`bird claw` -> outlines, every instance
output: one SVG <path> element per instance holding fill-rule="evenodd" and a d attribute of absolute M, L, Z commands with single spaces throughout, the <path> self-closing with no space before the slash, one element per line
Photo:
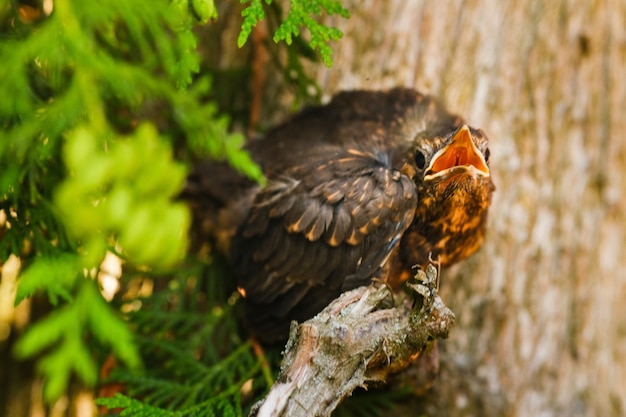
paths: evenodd
<path fill-rule="evenodd" d="M 417 310 L 421 313 L 429 313 L 432 309 L 438 290 L 440 270 L 440 265 L 438 262 L 434 262 L 431 257 L 431 263 L 429 263 L 425 270 L 419 268 L 413 279 L 407 282 L 407 286 L 417 293 L 416 299 L 413 308 Z"/>
<path fill-rule="evenodd" d="M 396 301 L 394 296 L 394 292 L 393 288 L 387 280 L 382 278 L 376 277 L 372 278 L 372 283 L 379 284 L 383 284 L 386 288 L 391 299 L 391 301 L 392 305 L 396 305 Z"/>

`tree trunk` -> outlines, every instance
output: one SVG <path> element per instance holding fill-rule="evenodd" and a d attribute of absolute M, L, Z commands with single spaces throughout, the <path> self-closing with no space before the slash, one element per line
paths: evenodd
<path fill-rule="evenodd" d="M 389 1 L 368 0 L 346 3 L 353 16 L 348 20 L 333 18 L 331 22 L 344 32 L 344 39 L 334 44 L 334 65 L 330 70 L 318 65 L 311 68 L 325 95 L 343 89 L 363 88 L 378 89 L 402 84 L 440 97 L 450 108 L 487 133 L 491 140 L 492 170 L 497 189 L 490 213 L 489 234 L 481 251 L 462 264 L 442 272 L 441 297 L 457 316 L 457 323 L 442 349 L 442 372 L 436 387 L 436 403 L 418 405 L 426 415 L 617 416 L 626 414 L 626 270 L 622 264 L 626 257 L 626 142 L 617 135 L 626 130 L 626 3 L 620 0 L 592 1 L 493 0 Z"/>

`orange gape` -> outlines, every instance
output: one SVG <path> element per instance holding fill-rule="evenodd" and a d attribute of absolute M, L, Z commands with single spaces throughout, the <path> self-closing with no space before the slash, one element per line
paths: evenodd
<path fill-rule="evenodd" d="M 478 148 L 474 144 L 472 140 L 470 131 L 468 127 L 464 125 L 453 137 L 451 143 L 445 147 L 439 155 L 435 155 L 436 160 L 431 169 L 431 173 L 435 174 L 457 166 L 473 166 L 480 171 L 486 174 L 490 173 L 483 156 Z"/>

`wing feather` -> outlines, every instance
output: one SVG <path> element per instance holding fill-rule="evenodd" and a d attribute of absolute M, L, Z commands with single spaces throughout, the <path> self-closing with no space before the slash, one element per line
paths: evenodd
<path fill-rule="evenodd" d="M 305 240 L 292 235 L 288 238 L 282 252 L 287 255 L 285 261 L 275 266 L 270 264 L 268 266 L 270 270 L 276 270 L 280 276 L 290 277 L 293 272 L 297 271 L 297 267 L 302 261 L 305 256 L 309 256 L 306 252 L 308 248 L 307 242 Z"/>
<path fill-rule="evenodd" d="M 337 246 L 343 243 L 346 239 L 352 224 L 352 220 L 348 211 L 344 204 L 336 205 L 333 210 L 333 219 L 329 228 L 327 231 L 326 242 L 331 246 Z"/>
<path fill-rule="evenodd" d="M 335 159 L 320 164 L 313 159 L 308 161 L 310 169 L 300 166 L 290 172 L 296 177 L 284 176 L 271 180 L 265 190 L 259 192 L 248 216 L 236 238 L 233 256 L 239 286 L 245 289 L 246 297 L 257 302 L 261 300 L 274 300 L 291 293 L 302 293 L 294 287 L 305 286 L 330 285 L 339 292 L 347 277 L 357 274 L 351 281 L 364 282 L 370 280 L 391 251 L 398 237 L 410 224 L 417 202 L 416 190 L 411 180 L 367 152 L 351 153 L 337 150 Z"/>
<path fill-rule="evenodd" d="M 283 243 L 284 234 L 280 229 L 276 228 L 269 228 L 264 240 L 264 244 L 257 246 L 253 248 L 252 256 L 252 260 L 257 263 L 263 263 L 267 261 L 272 257 L 276 257 L 276 253 L 279 252 L 279 248 Z"/>
<path fill-rule="evenodd" d="M 320 209 L 317 216 L 315 220 L 306 231 L 305 237 L 310 241 L 315 241 L 319 239 L 322 235 L 329 227 L 332 222 L 333 216 L 333 210 L 331 206 L 327 204 L 322 204 L 324 205 L 320 205 Z"/>
<path fill-rule="evenodd" d="M 305 208 L 296 221 L 288 225 L 287 231 L 291 233 L 300 233 L 308 230 L 311 225 L 315 222 L 321 210 L 321 204 L 318 200 L 314 199 L 307 199 Z"/>
<path fill-rule="evenodd" d="M 270 218 L 274 218 L 282 216 L 291 209 L 294 204 L 296 200 L 296 195 L 287 195 L 281 199 L 274 205 L 269 210 L 268 214 Z"/>

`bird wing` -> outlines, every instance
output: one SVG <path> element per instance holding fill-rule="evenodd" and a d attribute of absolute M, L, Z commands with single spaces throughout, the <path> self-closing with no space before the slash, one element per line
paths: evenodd
<path fill-rule="evenodd" d="M 316 313 L 343 290 L 369 283 L 391 252 L 402 234 L 411 223 L 417 202 L 416 188 L 411 178 L 390 167 L 383 154 L 356 148 L 332 147 L 315 149 L 306 160 L 269 182 L 267 186 L 258 193 L 248 216 L 235 239 L 233 257 L 240 287 L 251 304 L 259 306 L 271 304 L 272 315 L 278 317 L 310 316 Z M 310 303 L 301 303 L 304 298 L 314 293 L 319 294 Z M 299 304 L 298 309 L 306 309 L 295 316 L 289 311 Z"/>

